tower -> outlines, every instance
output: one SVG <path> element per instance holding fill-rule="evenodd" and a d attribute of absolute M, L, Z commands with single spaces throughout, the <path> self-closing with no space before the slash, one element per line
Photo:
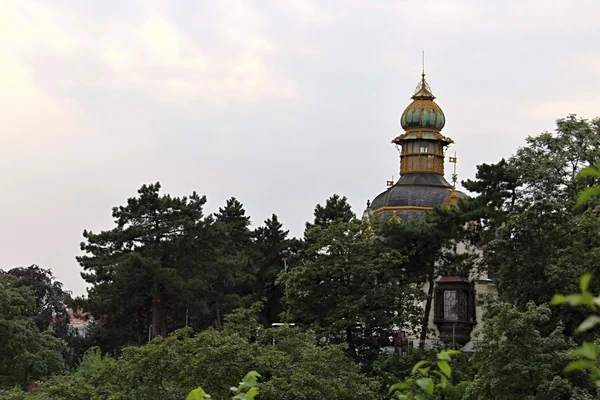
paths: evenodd
<path fill-rule="evenodd" d="M 463 193 L 456 191 L 454 186 L 447 182 L 444 176 L 445 151 L 450 144 L 455 143 L 448 137 L 444 136 L 441 132 L 445 125 L 446 119 L 443 111 L 437 103 L 423 72 L 419 82 L 412 97 L 412 101 L 406 108 L 400 118 L 400 125 L 404 132 L 392 140 L 400 152 L 400 177 L 398 181 L 390 185 L 388 189 L 377 196 L 368 207 L 368 212 L 384 219 L 393 218 L 403 220 L 421 217 L 434 206 L 440 204 L 456 204 L 459 198 L 466 197 Z"/>
<path fill-rule="evenodd" d="M 436 98 L 427 82 L 423 71 L 420 80 L 411 98 L 412 102 L 405 108 L 400 118 L 401 134 L 392 139 L 400 154 L 400 177 L 396 183 L 388 181 L 388 188 L 374 198 L 372 202 L 367 202 L 366 214 L 375 216 L 380 219 L 401 222 L 407 222 L 412 219 L 420 219 L 436 205 L 455 204 L 466 195 L 456 190 L 456 169 L 453 172 L 451 185 L 444 177 L 445 152 L 454 141 L 441 133 L 447 120 L 442 109 L 435 101 Z M 477 327 L 477 320 L 481 315 L 481 310 L 475 303 L 475 293 L 495 293 L 495 285 L 486 277 L 475 275 L 470 276 L 437 276 L 434 282 L 432 312 L 429 316 L 429 330 L 437 332 L 437 338 L 451 338 L 456 344 L 472 348 L 471 341 L 471 334 Z M 465 243 L 458 242 L 455 251 L 466 251 Z M 456 155 L 448 160 L 456 165 Z M 429 281 L 424 286 L 424 291 L 429 291 Z"/>

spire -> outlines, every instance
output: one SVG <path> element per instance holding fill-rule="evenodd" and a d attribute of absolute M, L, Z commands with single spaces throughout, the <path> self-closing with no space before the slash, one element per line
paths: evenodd
<path fill-rule="evenodd" d="M 435 98 L 432 92 L 430 87 L 425 78 L 425 72 L 423 71 L 421 75 L 421 80 L 418 84 L 412 97 L 411 98 L 415 100 L 434 100 Z"/>
<path fill-rule="evenodd" d="M 417 86 L 413 95 L 412 99 L 416 100 L 420 100 L 424 99 L 431 100 L 435 99 L 435 97 L 431 91 L 430 87 L 426 81 L 425 76 L 426 76 L 425 72 L 424 63 L 424 50 L 422 53 L 422 69 L 421 80 Z"/>

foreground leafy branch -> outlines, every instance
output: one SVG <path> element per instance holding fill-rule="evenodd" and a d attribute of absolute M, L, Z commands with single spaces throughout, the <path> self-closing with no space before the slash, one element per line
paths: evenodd
<path fill-rule="evenodd" d="M 451 356 L 462 353 L 457 350 L 442 350 L 437 355 L 437 361 L 432 361 L 424 360 L 415 364 L 411 372 L 411 376 L 402 381 L 391 386 L 389 392 L 393 399 L 402 400 L 424 400 L 433 394 L 436 388 L 443 390 L 448 387 L 452 372 L 450 364 Z"/>
<path fill-rule="evenodd" d="M 258 379 L 260 376 L 255 370 L 247 373 L 237 388 L 231 386 L 231 390 L 234 395 L 231 400 L 254 400 L 258 393 Z M 191 391 L 186 398 L 186 400 L 202 400 L 211 399 L 210 395 L 204 392 L 203 388 L 199 387 Z"/>
<path fill-rule="evenodd" d="M 580 280 L 580 287 L 581 293 L 566 295 L 556 294 L 550 302 L 551 305 L 555 305 L 568 304 L 572 306 L 585 306 L 589 308 L 593 314 L 587 317 L 578 327 L 575 333 L 579 334 L 583 332 L 588 331 L 600 324 L 600 296 L 595 296 L 588 290 L 592 275 L 588 273 L 583 276 Z M 570 356 L 573 360 L 565 368 L 565 372 L 582 371 L 588 371 L 591 380 L 600 388 L 600 362 L 599 358 L 600 352 L 600 346 L 595 343 L 584 342 L 583 344 L 571 352 Z"/>

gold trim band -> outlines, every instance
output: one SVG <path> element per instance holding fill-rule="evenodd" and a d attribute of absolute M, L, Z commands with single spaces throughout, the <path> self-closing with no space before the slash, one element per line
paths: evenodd
<path fill-rule="evenodd" d="M 382 207 L 376 210 L 373 210 L 373 213 L 376 214 L 381 213 L 387 211 L 430 211 L 434 208 L 431 207 L 413 206 L 385 206 L 387 207 Z"/>

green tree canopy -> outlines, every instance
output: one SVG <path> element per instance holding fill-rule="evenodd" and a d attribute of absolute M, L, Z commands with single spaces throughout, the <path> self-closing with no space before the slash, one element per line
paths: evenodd
<path fill-rule="evenodd" d="M 307 248 L 299 262 L 285 276 L 285 300 L 288 307 L 288 320 L 312 327 L 331 342 L 346 342 L 354 355 L 366 355 L 370 349 L 377 352 L 382 340 L 389 337 L 394 329 L 414 329 L 422 312 L 415 302 L 423 297 L 419 286 L 408 280 L 404 266 L 405 258 L 401 253 L 388 247 L 379 239 L 377 226 L 360 220 L 339 221 L 323 226 L 316 226 L 308 230 L 306 236 Z"/>
<path fill-rule="evenodd" d="M 256 283 L 254 291 L 254 301 L 259 301 L 264 299 L 265 303 L 263 310 L 263 321 L 267 324 L 271 324 L 280 320 L 279 316 L 283 311 L 283 306 L 282 302 L 283 294 L 283 289 L 282 285 L 276 282 L 280 273 L 284 272 L 284 265 L 287 265 L 288 259 L 288 249 L 290 245 L 288 238 L 289 231 L 283 230 L 283 226 L 277 217 L 274 213 L 270 218 L 264 221 L 264 226 L 259 227 L 253 232 L 254 240 L 254 251 L 255 255 L 254 260 L 256 275 Z"/>
<path fill-rule="evenodd" d="M 317 204 L 314 210 L 314 219 L 313 223 L 307 222 L 305 232 L 314 226 L 323 226 L 340 220 L 344 222 L 349 222 L 357 216 L 353 212 L 346 196 L 341 197 L 337 194 L 334 194 L 326 200 L 325 205 Z"/>
<path fill-rule="evenodd" d="M 483 340 L 477 347 L 473 360 L 477 373 L 473 382 L 469 387 L 466 400 L 510 400 L 518 398 L 523 400 L 554 399 L 571 399 L 583 394 L 587 390 L 593 391 L 584 374 L 569 377 L 562 372 L 568 361 L 568 352 L 575 347 L 573 342 L 563 334 L 563 326 L 554 326 L 550 321 L 551 312 L 547 305 L 537 306 L 531 301 L 522 312 L 508 303 L 500 302 L 488 302 L 483 331 Z"/>
<path fill-rule="evenodd" d="M 15 285 L 15 278 L 8 274 L 0 274 L 0 388 L 9 388 L 15 385 L 26 386 L 33 381 L 42 377 L 62 372 L 64 365 L 60 351 L 63 345 L 61 341 L 48 332 L 41 333 L 35 323 L 32 317 L 36 315 L 36 302 L 29 288 Z"/>
<path fill-rule="evenodd" d="M 166 335 L 167 331 L 185 323 L 184 319 L 173 320 L 175 310 L 181 315 L 181 298 L 195 291 L 200 294 L 201 287 L 195 279 L 199 260 L 194 258 L 197 254 L 190 250 L 202 245 L 207 246 L 204 242 L 207 236 L 207 223 L 204 219 L 203 209 L 206 199 L 193 192 L 189 197 L 174 197 L 160 194 L 160 183 L 142 186 L 138 193 L 139 197 L 129 198 L 126 205 L 113 208 L 114 228 L 98 233 L 84 231 L 85 240 L 80 247 L 86 254 L 77 258 L 84 270 L 82 276 L 91 286 L 85 306 L 101 323 L 97 326 L 103 330 L 102 337 L 105 341 L 105 348 L 117 348 L 125 344 L 140 344 L 148 337 L 149 328 L 152 336 Z"/>
<path fill-rule="evenodd" d="M 195 335 L 189 328 L 177 331 L 165 338 L 158 338 L 143 346 L 127 348 L 119 358 L 100 355 L 97 351 L 90 351 L 79 369 L 71 374 L 57 377 L 39 387 L 39 394 L 55 400 L 87 400 L 93 398 L 102 398 L 150 400 L 158 399 L 173 400 L 183 400 L 189 391 L 200 386 L 215 399 L 230 399 L 230 390 L 247 371 L 256 370 L 261 374 L 260 398 L 264 400 L 328 399 L 337 400 L 375 398 L 381 387 L 376 381 L 364 375 L 339 346 L 318 346 L 312 333 L 289 327 L 264 329 L 257 323 L 259 315 L 246 310 L 236 317 L 236 312 L 220 333 L 211 328 Z"/>

